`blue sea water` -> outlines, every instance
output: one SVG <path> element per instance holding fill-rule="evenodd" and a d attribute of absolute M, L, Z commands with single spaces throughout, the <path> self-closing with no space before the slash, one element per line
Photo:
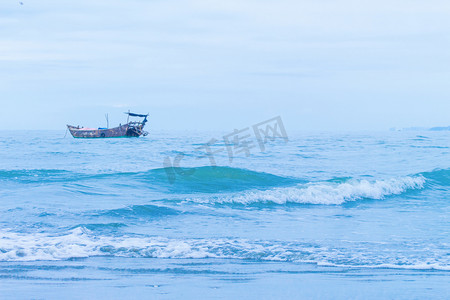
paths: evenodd
<path fill-rule="evenodd" d="M 105 139 L 88 140 L 65 137 L 62 131 L 1 131 L 0 139 L 0 299 L 125 299 L 227 298 L 264 299 L 377 299 L 384 298 L 417 299 L 444 299 L 450 297 L 450 132 L 417 132 L 289 133 L 289 142 L 280 139 L 268 140 L 264 152 L 255 145 L 247 152 L 234 153 L 231 160 L 225 145 L 218 142 L 212 146 L 216 166 L 211 166 L 210 157 L 201 155 L 201 147 L 213 138 L 220 139 L 226 132 L 185 132 L 153 131 L 145 138 Z M 180 153 L 179 169 L 164 169 L 164 160 L 173 162 Z"/>

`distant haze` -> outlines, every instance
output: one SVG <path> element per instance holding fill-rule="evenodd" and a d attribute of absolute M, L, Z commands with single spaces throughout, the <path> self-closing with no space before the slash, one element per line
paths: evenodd
<path fill-rule="evenodd" d="M 287 130 L 385 130 L 389 128 L 450 126 L 450 1 L 360 1 L 242 0 L 214 1 L 80 0 L 76 1 L 24 0 L 22 5 L 17 1 L 3 0 L 0 4 L 0 129 L 65 129 L 65 125 L 106 126 L 104 114 L 109 113 L 110 126 L 127 121 L 123 111 L 150 113 L 150 127 L 156 129 L 226 129 L 243 128 L 278 115 L 282 116 Z"/>

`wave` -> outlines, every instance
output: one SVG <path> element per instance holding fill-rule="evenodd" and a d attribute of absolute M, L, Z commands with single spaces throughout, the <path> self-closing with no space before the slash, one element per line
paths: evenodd
<path fill-rule="evenodd" d="M 438 185 L 436 186 L 446 187 L 450 186 L 450 169 L 436 169 L 430 172 L 426 172 L 420 173 L 420 175 L 426 178 L 428 183 L 432 184 L 434 186 Z"/>
<path fill-rule="evenodd" d="M 363 268 L 389 268 L 450 270 L 450 262 L 445 245 L 426 247 L 422 250 L 418 250 L 415 244 L 411 245 L 400 244 L 388 245 L 377 243 L 352 243 L 339 248 L 304 242 L 257 241 L 253 240 L 224 238 L 210 239 L 171 239 L 160 237 L 133 237 L 125 236 L 119 237 L 94 235 L 91 231 L 83 227 L 78 227 L 63 235 L 51 235 L 40 233 L 28 234 L 5 231 L 0 231 L 2 238 L 0 242 L 0 261 L 33 261 L 42 260 L 49 261 L 100 256 L 152 258 L 195 259 L 217 258 L 222 259 L 236 259 L 258 261 L 272 261 L 302 263 L 311 263 L 323 266 L 333 266 Z"/>
<path fill-rule="evenodd" d="M 213 193 L 219 191 L 234 191 L 267 186 L 279 186 L 292 184 L 301 182 L 301 180 L 288 177 L 284 177 L 262 172 L 258 172 L 245 169 L 226 167 L 219 167 L 203 166 L 205 167 L 181 168 L 159 168 L 141 172 L 121 172 L 90 174 L 80 173 L 64 170 L 50 170 L 42 169 L 20 170 L 0 170 L 0 182 L 5 181 L 11 181 L 22 184 L 33 183 L 56 183 L 60 182 L 69 183 L 74 183 L 84 181 L 91 183 L 96 182 L 101 182 L 112 185 L 117 184 L 122 187 L 139 188 L 160 188 L 182 192 L 198 192 Z"/>
<path fill-rule="evenodd" d="M 139 175 L 141 179 L 150 180 L 157 179 L 147 175 L 150 173 L 153 175 L 158 174 L 158 182 L 172 190 L 183 193 L 197 192 L 206 193 L 216 193 L 222 191 L 237 191 L 252 188 L 290 185 L 301 181 L 298 179 L 279 176 L 263 172 L 252 171 L 246 169 L 227 167 L 219 167 L 203 166 L 205 167 L 183 168 L 172 168 L 155 169 Z"/>
<path fill-rule="evenodd" d="M 117 209 L 107 210 L 97 212 L 96 215 L 116 217 L 123 218 L 129 217 L 133 218 L 133 217 L 137 218 L 142 217 L 159 217 L 163 216 L 176 215 L 180 213 L 178 210 L 167 207 L 151 205 L 134 205 L 126 207 Z"/>
<path fill-rule="evenodd" d="M 74 227 L 77 228 L 80 226 L 89 230 L 95 231 L 96 230 L 116 230 L 123 227 L 126 227 L 127 225 L 123 223 L 94 223 L 90 224 L 84 224 Z"/>
<path fill-rule="evenodd" d="M 42 181 L 49 182 L 53 181 L 56 182 L 65 181 L 71 178 L 74 173 L 69 171 L 64 170 L 50 169 L 24 169 L 20 170 L 0 170 L 0 181 L 13 181 L 23 183 L 41 182 Z"/>
<path fill-rule="evenodd" d="M 305 204 L 337 205 L 361 199 L 374 199 L 378 200 L 389 196 L 401 194 L 410 190 L 422 189 L 426 180 L 423 176 L 406 177 L 372 181 L 366 180 L 358 180 L 352 179 L 342 182 L 331 180 L 332 181 L 310 183 L 293 187 L 287 187 L 275 188 L 267 190 L 257 190 L 240 193 L 214 197 L 203 197 L 187 198 L 188 201 L 204 203 L 235 203 L 247 205 L 257 203 L 263 203 L 286 204 L 290 203 Z"/>
<path fill-rule="evenodd" d="M 207 203 L 236 203 L 241 204 L 266 203 L 285 204 L 289 203 L 310 204 L 331 204 L 337 205 L 361 199 L 381 199 L 419 189 L 428 188 L 448 188 L 450 184 L 450 169 L 440 169 L 408 176 L 386 179 L 366 179 L 344 178 L 313 182 L 291 177 L 286 177 L 244 169 L 227 167 L 211 167 L 186 168 L 176 174 L 175 181 L 170 181 L 166 168 L 153 169 L 142 172 L 119 172 L 99 174 L 82 174 L 64 170 L 18 170 L 0 171 L 0 181 L 12 181 L 24 184 L 29 183 L 42 183 L 63 182 L 65 191 L 71 191 L 82 195 L 97 196 L 121 194 L 128 190 L 147 189 L 170 194 L 184 194 L 189 195 L 196 194 L 192 197 L 186 196 L 185 199 L 192 202 Z"/>

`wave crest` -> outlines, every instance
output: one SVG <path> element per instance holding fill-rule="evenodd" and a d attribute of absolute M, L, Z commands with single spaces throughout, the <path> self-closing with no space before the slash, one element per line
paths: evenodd
<path fill-rule="evenodd" d="M 366 180 L 356 180 L 352 179 L 345 182 L 337 183 L 328 181 L 308 184 L 294 187 L 288 187 L 276 188 L 260 191 L 262 190 L 249 191 L 244 193 L 208 198 L 189 198 L 188 200 L 196 202 L 231 203 L 245 204 L 262 203 L 288 204 L 286 203 L 311 204 L 336 205 L 361 199 L 382 199 L 389 196 L 403 193 L 409 190 L 422 189 L 426 180 L 423 176 L 418 176 L 410 177 L 406 177 L 372 181 Z"/>

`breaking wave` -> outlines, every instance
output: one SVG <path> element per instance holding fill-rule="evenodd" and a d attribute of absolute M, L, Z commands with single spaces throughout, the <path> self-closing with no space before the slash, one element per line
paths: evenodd
<path fill-rule="evenodd" d="M 168 179 L 168 171 L 164 168 L 150 170 L 142 172 L 121 172 L 98 174 L 84 174 L 63 170 L 0 170 L 0 181 L 14 183 L 7 186 L 14 189 L 16 184 L 23 185 L 31 183 L 63 185 L 65 191 L 83 195 L 96 196 L 120 195 L 129 191 L 133 193 L 138 189 L 144 191 L 149 190 L 171 194 L 185 194 L 183 200 L 201 203 L 235 203 L 244 205 L 258 203 L 289 204 L 287 203 L 337 205 L 362 199 L 381 199 L 419 189 L 440 187 L 447 189 L 450 185 L 450 169 L 440 169 L 408 176 L 386 179 L 363 179 L 351 178 L 312 182 L 298 178 L 278 176 L 273 174 L 229 167 L 197 167 L 174 171 L 170 174 L 177 176 L 172 181 Z M 134 214 L 133 210 L 138 210 L 142 213 L 146 213 L 146 208 L 136 207 L 121 213 Z"/>
<path fill-rule="evenodd" d="M 97 236 L 84 227 L 78 227 L 63 235 L 51 235 L 39 233 L 31 234 L 22 234 L 5 231 L 0 232 L 2 237 L 0 241 L 0 261 L 36 261 L 41 260 L 48 261 L 99 256 L 105 256 L 153 258 L 192 259 L 217 258 L 222 259 L 237 259 L 259 261 L 273 261 L 311 263 L 323 266 L 335 266 L 367 268 L 435 269 L 440 270 L 450 270 L 450 262 L 447 255 L 443 255 L 446 250 L 446 245 L 434 245 L 410 255 L 399 247 L 405 247 L 404 243 L 400 246 L 396 244 L 388 245 L 377 243 L 350 243 L 339 248 L 311 243 L 301 242 L 261 241 L 241 239 L 220 238 L 216 239 L 171 239 L 160 237 L 127 237 Z M 430 250 L 435 254 L 430 256 Z"/>
<path fill-rule="evenodd" d="M 410 190 L 423 189 L 426 180 L 423 176 L 419 176 L 397 178 L 371 181 L 367 180 L 359 180 L 351 179 L 347 181 L 338 183 L 331 181 L 312 183 L 290 187 L 283 187 L 266 190 L 255 190 L 242 193 L 205 198 L 205 197 L 190 198 L 187 200 L 197 202 L 222 203 L 237 203 L 242 204 L 265 203 L 285 204 L 289 203 L 308 204 L 338 205 L 346 202 L 355 201 L 361 199 L 382 199 L 394 195 L 398 195 Z"/>

